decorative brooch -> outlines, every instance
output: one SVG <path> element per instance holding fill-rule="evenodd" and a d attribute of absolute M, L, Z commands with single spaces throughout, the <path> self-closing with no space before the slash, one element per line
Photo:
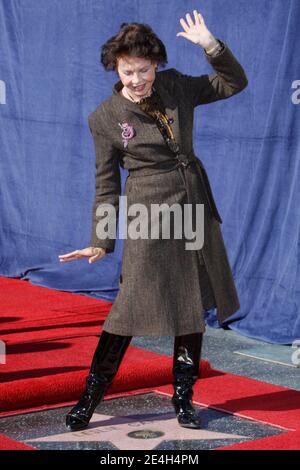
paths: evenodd
<path fill-rule="evenodd" d="M 117 124 L 121 127 L 122 131 L 122 138 L 124 146 L 124 148 L 127 148 L 128 144 L 128 141 L 133 138 L 136 134 L 135 130 L 132 125 L 125 121 Z"/>

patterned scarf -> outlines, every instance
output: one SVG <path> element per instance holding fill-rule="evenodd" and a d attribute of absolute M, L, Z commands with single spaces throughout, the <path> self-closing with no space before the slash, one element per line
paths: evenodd
<path fill-rule="evenodd" d="M 163 137 L 169 146 L 170 142 L 172 146 L 176 146 L 176 144 L 174 136 L 173 131 L 170 125 L 170 120 L 169 120 L 165 110 L 165 107 L 158 92 L 154 89 L 153 93 L 148 97 L 144 98 L 137 103 L 144 112 L 154 118 L 159 129 Z"/>

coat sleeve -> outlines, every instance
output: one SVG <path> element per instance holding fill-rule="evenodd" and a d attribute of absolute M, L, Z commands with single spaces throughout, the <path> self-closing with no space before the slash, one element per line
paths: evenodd
<path fill-rule="evenodd" d="M 223 48 L 217 55 L 209 55 L 204 51 L 207 61 L 211 64 L 215 71 L 215 73 L 198 76 L 192 76 L 183 74 L 175 69 L 173 70 L 180 86 L 186 96 L 190 101 L 193 107 L 203 104 L 207 104 L 219 100 L 228 98 L 242 91 L 247 86 L 248 82 L 245 72 L 243 68 L 225 43 L 218 39 Z"/>
<path fill-rule="evenodd" d="M 105 248 L 107 253 L 114 251 L 115 245 L 115 236 L 107 238 L 96 232 L 98 222 L 104 217 L 110 220 L 116 235 L 117 229 L 117 222 L 119 214 L 119 197 L 121 193 L 121 179 L 118 154 L 119 150 L 114 147 L 109 139 L 106 135 L 101 124 L 92 114 L 88 118 L 89 126 L 94 142 L 96 158 L 95 191 L 95 197 L 92 214 L 92 230 L 90 242 L 90 246 Z M 114 209 L 116 217 L 113 220 L 110 215 L 97 216 L 96 211 L 100 204 L 110 204 Z"/>

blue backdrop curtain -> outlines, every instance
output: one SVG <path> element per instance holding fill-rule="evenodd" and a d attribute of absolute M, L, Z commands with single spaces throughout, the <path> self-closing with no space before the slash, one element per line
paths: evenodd
<path fill-rule="evenodd" d="M 94 197 L 94 148 L 86 117 L 112 92 L 112 87 L 118 78 L 114 72 L 105 72 L 99 62 L 100 46 L 117 32 L 122 22 L 143 22 L 150 25 L 166 45 L 168 56 L 167 68 L 174 67 L 187 74 L 198 75 L 212 71 L 200 48 L 176 34 L 181 28 L 179 19 L 195 8 L 201 11 L 208 27 L 214 35 L 227 43 L 244 67 L 249 80 L 248 89 L 231 99 L 195 108 L 194 149 L 206 167 L 223 221 L 221 226 L 241 302 L 241 309 L 233 316 L 229 326 L 245 335 L 277 343 L 289 343 L 300 337 L 299 233 L 300 215 L 299 163 L 300 159 L 299 104 L 296 86 L 300 76 L 299 0 L 164 0 L 0 0 L 0 150 L 1 180 L 0 275 L 31 280 L 35 284 L 68 291 L 78 292 L 113 301 L 118 288 L 123 242 L 118 239 L 115 252 L 92 265 L 84 260 L 61 265 L 57 255 L 87 246 L 90 239 L 92 205 Z M 215 311 L 208 313 L 208 324 L 215 325 Z M 122 171 L 123 186 L 127 172 Z"/>

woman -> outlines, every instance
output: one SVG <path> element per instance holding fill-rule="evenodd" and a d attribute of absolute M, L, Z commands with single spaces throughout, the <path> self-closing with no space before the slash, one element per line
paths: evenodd
<path fill-rule="evenodd" d="M 159 237 L 125 237 L 119 290 L 118 295 L 103 325 L 103 331 L 94 355 L 84 394 L 76 405 L 67 415 L 67 427 L 71 430 L 79 430 L 87 426 L 95 409 L 115 376 L 132 337 L 136 335 L 174 335 L 173 383 L 174 389 L 172 400 L 179 424 L 184 427 L 201 428 L 201 423 L 192 404 L 193 386 L 198 377 L 203 333 L 205 329 L 202 311 L 215 307 L 220 323 L 235 312 L 240 305 L 219 225 L 222 221 L 215 204 L 205 169 L 194 153 L 192 140 L 193 114 L 196 106 L 227 98 L 243 90 L 247 85 L 247 79 L 242 68 L 226 45 L 215 38 L 207 28 L 201 14 L 194 9 L 194 20 L 189 13 L 180 22 L 184 30 L 177 34 L 204 49 L 205 57 L 215 69 L 215 73 L 198 77 L 187 76 L 174 69 L 156 72 L 158 65 L 165 66 L 167 59 L 165 47 L 149 26 L 137 23 L 123 24 L 118 34 L 106 42 L 102 48 L 101 61 L 106 70 L 116 70 L 120 79 L 114 86 L 112 95 L 98 106 L 89 117 L 89 126 L 94 139 L 96 155 L 96 195 L 93 212 L 93 226 L 90 247 L 59 256 L 62 262 L 87 257 L 91 264 L 115 249 L 115 235 L 105 238 L 102 222 L 115 222 L 113 212 L 105 220 L 103 212 L 98 216 L 97 208 L 109 203 L 119 214 L 119 196 L 121 192 L 120 165 L 129 171 L 125 186 L 128 208 L 139 202 L 148 210 L 154 204 L 176 205 L 182 208 L 189 203 L 192 208 L 191 224 L 195 224 L 198 204 L 204 204 L 204 243 L 198 249 L 186 249 L 186 240 L 175 236 L 176 222 L 172 219 L 169 238 L 161 239 L 162 222 L 158 223 Z M 140 221 L 148 228 L 149 220 L 143 212 Z M 127 222 L 133 222 L 128 210 Z"/>

